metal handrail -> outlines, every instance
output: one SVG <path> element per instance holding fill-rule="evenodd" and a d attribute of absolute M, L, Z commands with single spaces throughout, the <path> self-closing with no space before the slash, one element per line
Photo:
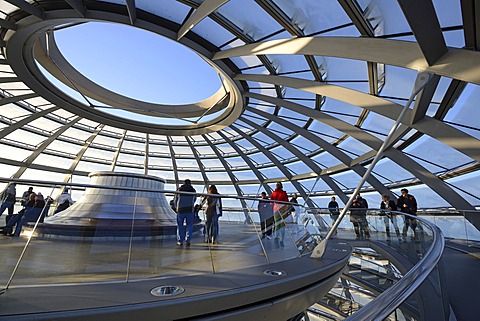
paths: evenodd
<path fill-rule="evenodd" d="M 400 280 L 385 291 L 374 300 L 366 305 L 360 310 L 345 320 L 382 320 L 387 317 L 405 301 L 410 295 L 416 291 L 427 278 L 437 265 L 443 252 L 444 246 L 444 239 L 443 234 L 439 228 L 433 224 L 419 217 L 400 212 L 388 211 L 401 215 L 409 216 L 418 220 L 432 229 L 433 233 L 433 239 L 432 244 L 423 258 Z M 113 186 L 63 182 L 33 180 L 4 178 L 0 177 L 0 182 L 9 182 L 22 183 L 27 185 L 56 186 L 63 185 L 73 187 L 85 187 L 128 190 L 140 192 L 163 193 L 172 195 L 177 194 L 204 196 L 210 195 L 206 193 L 196 193 L 167 190 L 155 190 L 139 188 Z M 313 208 L 300 204 L 270 200 L 268 201 L 298 206 L 312 211 L 325 210 L 329 209 Z M 261 199 L 243 196 L 221 195 L 222 198 L 240 199 L 249 200 L 260 201 Z"/>
<path fill-rule="evenodd" d="M 82 187 L 107 189 L 124 190 L 154 193 L 163 193 L 167 195 L 172 195 L 179 194 L 184 195 L 207 196 L 212 195 L 207 193 L 193 192 L 189 192 L 169 190 L 154 190 L 145 188 L 125 187 L 121 186 L 103 185 L 94 184 L 76 183 L 70 182 L 48 181 L 25 179 L 19 179 L 0 177 L 0 182 L 5 183 L 13 183 L 37 186 L 48 186 L 50 187 L 57 186 Z M 245 200 L 262 201 L 262 198 L 257 198 L 245 196 L 233 195 L 219 194 L 221 198 L 238 199 Z M 269 202 L 291 205 L 307 208 L 309 208 L 302 204 L 295 203 L 282 201 L 272 200 L 268 199 Z M 218 194 L 213 195 L 218 197 Z"/>
<path fill-rule="evenodd" d="M 427 278 L 437 265 L 441 258 L 444 248 L 444 239 L 442 231 L 435 225 L 425 220 L 415 216 L 400 212 L 390 211 L 396 214 L 408 216 L 416 219 L 420 221 L 431 228 L 433 232 L 433 240 L 430 247 L 422 259 L 407 273 L 400 280 L 385 291 L 376 298 L 354 314 L 344 320 L 383 320 L 389 316 L 394 311 L 418 289 Z"/>

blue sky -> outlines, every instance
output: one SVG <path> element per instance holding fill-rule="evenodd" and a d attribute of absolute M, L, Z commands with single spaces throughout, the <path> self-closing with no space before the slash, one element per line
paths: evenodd
<path fill-rule="evenodd" d="M 217 91 L 221 85 L 216 72 L 196 54 L 189 49 L 171 40 L 147 31 L 132 27 L 118 24 L 90 22 L 54 32 L 58 46 L 63 54 L 72 65 L 88 78 L 109 89 L 124 95 L 149 102 L 175 104 L 191 103 L 205 99 Z"/>

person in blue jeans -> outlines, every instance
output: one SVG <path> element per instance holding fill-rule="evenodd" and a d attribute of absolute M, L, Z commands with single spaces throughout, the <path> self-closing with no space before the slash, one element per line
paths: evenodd
<path fill-rule="evenodd" d="M 218 221 L 220 216 L 222 216 L 222 207 L 221 198 L 218 196 L 209 195 L 204 199 L 207 203 L 206 216 L 206 243 L 217 243 L 218 234 L 219 230 L 219 226 Z M 211 185 L 208 190 L 208 194 L 219 195 L 218 191 L 215 185 Z"/>
<path fill-rule="evenodd" d="M 182 247 L 184 242 L 187 247 L 191 246 L 190 245 L 193 232 L 194 212 L 194 208 L 196 199 L 196 195 L 184 194 L 176 194 L 174 200 L 177 216 L 177 245 Z M 177 190 L 181 192 L 185 192 L 196 193 L 196 191 L 191 184 L 191 180 L 186 179 L 183 185 Z M 185 227 L 184 222 L 186 225 Z"/>
<path fill-rule="evenodd" d="M 16 183 L 11 183 L 4 192 L 2 196 L 2 202 L 0 206 L 0 217 L 7 208 L 8 212 L 6 220 L 6 223 L 8 223 L 9 219 L 12 217 L 14 209 L 14 205 L 16 201 Z"/>

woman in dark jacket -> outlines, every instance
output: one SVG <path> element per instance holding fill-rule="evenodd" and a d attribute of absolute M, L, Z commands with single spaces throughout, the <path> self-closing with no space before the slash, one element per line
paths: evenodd
<path fill-rule="evenodd" d="M 222 209 L 221 198 L 218 196 L 214 196 L 210 195 L 206 197 L 207 207 L 205 212 L 206 214 L 206 242 L 217 243 L 217 240 L 219 229 L 218 221 L 220 216 L 222 216 Z M 208 194 L 215 194 L 219 195 L 219 194 L 215 185 L 211 185 L 208 190 Z"/>

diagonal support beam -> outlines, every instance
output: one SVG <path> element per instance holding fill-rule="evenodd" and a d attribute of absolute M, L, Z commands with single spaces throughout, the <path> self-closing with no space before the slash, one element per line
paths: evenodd
<path fill-rule="evenodd" d="M 127 130 L 124 130 L 118 144 L 111 164 L 110 171 L 114 172 L 119 156 L 120 152 L 126 136 Z"/>
<path fill-rule="evenodd" d="M 416 99 L 414 105 L 411 115 L 411 123 L 414 124 L 424 118 L 429 107 L 440 80 L 440 76 L 436 75 L 432 75 L 431 79 L 424 89 L 421 90 Z"/>
<path fill-rule="evenodd" d="M 11 125 L 2 129 L 0 132 L 0 139 L 4 138 L 5 137 L 14 131 L 21 128 L 26 125 L 35 120 L 59 109 L 59 107 L 53 107 L 46 109 L 36 113 L 34 113 Z"/>
<path fill-rule="evenodd" d="M 0 83 L 7 83 L 16 82 L 20 82 L 20 79 L 16 77 L 0 77 Z"/>
<path fill-rule="evenodd" d="M 177 37 L 177 41 L 184 37 L 187 33 L 210 14 L 230 0 L 205 0 L 184 23 L 178 32 Z"/>
<path fill-rule="evenodd" d="M 38 97 L 38 94 L 34 93 L 30 93 L 32 94 L 27 94 L 15 96 L 7 97 L 0 99 L 0 106 L 5 105 L 11 103 L 16 103 L 23 100 L 27 100 L 33 98 Z"/>
<path fill-rule="evenodd" d="M 448 50 L 443 35 L 435 10 L 434 6 L 431 0 L 423 0 L 419 1 L 409 0 L 398 0 L 401 8 L 427 61 L 430 66 L 434 65 L 442 56 L 446 54 Z"/>
<path fill-rule="evenodd" d="M 24 0 L 6 0 L 6 1 L 30 14 L 35 16 L 43 20 L 44 16 L 44 12 L 42 8 L 31 4 Z"/>
<path fill-rule="evenodd" d="M 0 19 L 0 27 L 8 29 L 15 30 L 17 29 L 17 27 L 16 23 L 2 19 Z"/>
<path fill-rule="evenodd" d="M 81 117 L 77 117 L 65 125 L 64 125 L 54 133 L 50 137 L 43 141 L 31 155 L 24 160 L 25 165 L 19 168 L 15 174 L 10 177 L 12 178 L 20 178 L 22 174 L 26 171 L 39 155 L 53 142 L 68 129 L 70 128 L 83 118 Z"/>
<path fill-rule="evenodd" d="M 464 35 L 465 41 L 465 48 L 471 50 L 477 51 L 480 47 L 480 2 L 477 0 L 460 0 L 462 13 Z"/>
<path fill-rule="evenodd" d="M 131 25 L 134 25 L 137 18 L 136 9 L 135 0 L 125 0 L 130 21 Z"/>
<path fill-rule="evenodd" d="M 74 10 L 80 14 L 80 16 L 85 17 L 87 9 L 86 8 L 82 0 L 65 0 Z"/>

